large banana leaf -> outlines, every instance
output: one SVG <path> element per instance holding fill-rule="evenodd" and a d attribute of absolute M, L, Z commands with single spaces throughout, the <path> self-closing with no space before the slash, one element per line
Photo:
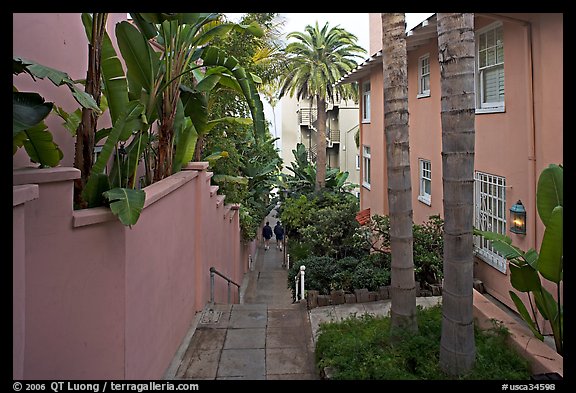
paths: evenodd
<path fill-rule="evenodd" d="M 82 195 L 88 206 L 89 207 L 94 207 L 103 206 L 105 202 L 105 197 L 104 199 L 103 193 L 111 189 L 109 178 L 107 174 L 103 173 L 98 173 L 96 174 L 92 172 L 90 178 L 82 192 Z"/>
<path fill-rule="evenodd" d="M 508 291 L 513 301 L 514 302 L 519 313 L 522 318 L 527 324 L 530 329 L 533 333 L 535 337 L 542 341 L 545 340 L 543 336 L 537 329 L 534 322 L 531 317 L 521 299 L 513 291 Z"/>
<path fill-rule="evenodd" d="M 13 136 L 23 130 L 29 129 L 39 123 L 46 118 L 53 108 L 53 104 L 50 102 L 45 102 L 44 98 L 38 94 L 33 92 L 13 92 Z"/>
<path fill-rule="evenodd" d="M 142 86 L 148 92 L 152 91 L 155 78 L 155 62 L 156 60 L 152 54 L 153 51 L 148 42 L 136 28 L 128 22 L 124 21 L 116 24 L 116 35 L 119 47 L 127 67 L 129 78 L 133 77 L 138 85 Z"/>
<path fill-rule="evenodd" d="M 543 277 L 557 284 L 562 280 L 563 264 L 563 206 L 556 206 L 552 212 L 548 219 L 541 246 L 538 262 L 538 268 Z"/>
<path fill-rule="evenodd" d="M 245 98 L 249 106 L 253 120 L 254 133 L 256 138 L 264 139 L 266 135 L 264 111 L 263 106 L 254 82 L 251 77 L 239 63 L 236 58 L 227 54 L 217 47 L 211 46 L 204 49 L 201 56 L 203 60 L 203 65 L 208 66 L 222 66 L 228 69 L 234 75 L 241 87 Z"/>
<path fill-rule="evenodd" d="M 68 113 L 61 108 L 56 106 L 54 110 L 65 122 L 61 124 L 70 132 L 71 136 L 75 136 L 78 128 L 82 120 L 82 109 L 78 108 L 74 112 Z"/>
<path fill-rule="evenodd" d="M 192 160 L 198 138 L 198 134 L 191 119 L 189 117 L 185 117 L 184 123 L 177 135 L 176 148 L 173 165 L 173 172 L 180 171 L 181 167 Z"/>
<path fill-rule="evenodd" d="M 553 210 L 557 206 L 563 206 L 563 167 L 553 164 L 551 164 L 541 172 L 537 187 L 537 208 L 539 216 L 546 227 Z"/>
<path fill-rule="evenodd" d="M 75 100 L 83 107 L 93 109 L 96 113 L 101 114 L 101 112 L 96 102 L 93 97 L 84 91 L 80 90 L 75 84 L 73 80 L 69 77 L 67 73 L 51 68 L 30 60 L 19 57 L 13 57 L 13 62 L 18 63 L 17 67 L 22 68 L 26 68 L 29 73 L 34 76 L 41 79 L 47 78 L 56 86 L 60 86 L 64 84 L 70 89 Z"/>
<path fill-rule="evenodd" d="M 101 64 L 102 78 L 104 86 L 104 93 L 107 97 L 112 124 L 114 124 L 119 115 L 125 108 L 128 103 L 128 87 L 127 82 L 122 65 L 113 46 L 109 36 L 106 31 L 103 38 L 101 57 Z M 89 42 L 91 42 L 92 28 L 92 15 L 83 12 L 82 19 Z"/>
<path fill-rule="evenodd" d="M 87 185 L 82 194 L 84 200 L 88 201 L 88 207 L 93 207 L 98 205 L 91 205 L 89 201 L 95 201 L 99 200 L 99 195 L 87 195 L 88 190 L 96 191 L 96 187 L 92 186 L 91 183 L 97 182 L 96 175 L 103 173 L 114 148 L 120 139 L 121 134 L 124 132 L 125 126 L 133 120 L 141 116 L 144 110 L 143 105 L 139 102 L 133 101 L 128 104 L 126 109 L 119 117 L 116 123 L 113 127 L 97 159 L 92 168 L 91 174 L 87 182 Z"/>
<path fill-rule="evenodd" d="M 538 272 L 528 265 L 518 267 L 514 265 L 510 265 L 511 285 L 517 290 L 521 292 L 525 292 L 536 291 L 541 288 L 541 284 Z"/>
<path fill-rule="evenodd" d="M 20 131 L 27 136 L 23 139 L 23 145 L 32 162 L 39 163 L 41 167 L 53 167 L 57 166 L 63 157 L 63 153 L 58 146 L 53 140 L 52 134 L 47 129 L 47 127 L 43 121 L 26 130 Z M 18 134 L 15 139 L 19 139 Z"/>
<path fill-rule="evenodd" d="M 103 193 L 110 203 L 110 208 L 113 214 L 119 217 L 120 221 L 125 225 L 130 227 L 136 223 L 144 206 L 146 193 L 142 190 L 137 189 L 115 188 Z"/>
<path fill-rule="evenodd" d="M 185 117 L 186 116 L 190 117 L 199 136 L 204 135 L 207 122 L 208 122 L 208 104 L 206 96 L 202 93 L 193 90 L 181 84 L 180 89 L 180 98 L 183 105 Z"/>

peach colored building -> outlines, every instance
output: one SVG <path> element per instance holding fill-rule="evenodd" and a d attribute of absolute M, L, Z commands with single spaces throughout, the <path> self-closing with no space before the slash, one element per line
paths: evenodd
<path fill-rule="evenodd" d="M 519 13 L 494 14 L 476 13 L 475 18 L 476 42 L 476 94 L 477 104 L 475 126 L 476 137 L 475 154 L 475 226 L 504 233 L 512 238 L 513 244 L 524 250 L 531 248 L 538 250 L 544 233 L 544 227 L 537 214 L 535 201 L 538 176 L 549 164 L 563 164 L 563 14 Z M 431 215 L 443 214 L 440 99 L 440 75 L 438 57 L 436 18 L 434 14 L 407 33 L 408 68 L 409 120 L 413 212 L 415 223 L 421 223 Z M 339 83 L 360 82 L 361 172 L 361 209 L 371 208 L 372 214 L 388 214 L 387 198 L 386 159 L 383 118 L 383 88 L 380 14 L 370 14 L 370 53 L 374 54 Z M 511 289 L 507 261 L 476 240 L 475 277 L 481 279 L 489 293 L 510 307 L 516 309 L 507 292 Z M 510 232 L 510 209 L 520 199 L 527 212 L 526 235 Z"/>

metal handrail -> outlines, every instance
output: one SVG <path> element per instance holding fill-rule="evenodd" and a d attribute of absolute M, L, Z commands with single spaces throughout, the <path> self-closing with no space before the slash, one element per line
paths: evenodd
<path fill-rule="evenodd" d="M 300 286 L 300 300 L 304 300 L 305 296 L 304 295 L 304 283 L 305 269 L 306 269 L 304 265 L 301 265 L 299 271 L 294 278 L 295 280 L 295 301 L 298 301 L 299 288 Z"/>
<path fill-rule="evenodd" d="M 222 274 L 222 273 L 218 272 L 214 267 L 210 267 L 210 303 L 214 304 L 214 276 L 215 274 L 223 278 L 227 281 L 228 289 L 228 303 L 230 303 L 231 295 L 231 287 L 230 285 L 231 283 L 237 286 L 238 290 L 238 295 L 240 299 L 240 285 Z"/>

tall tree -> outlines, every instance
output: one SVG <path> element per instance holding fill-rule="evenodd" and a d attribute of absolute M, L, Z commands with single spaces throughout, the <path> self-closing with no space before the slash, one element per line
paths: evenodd
<path fill-rule="evenodd" d="M 443 316 L 440 352 L 440 364 L 443 370 L 452 375 L 460 375 L 466 373 L 473 367 L 475 359 L 475 350 L 473 312 L 473 204 L 475 129 L 474 125 L 475 111 L 474 77 L 475 63 L 474 13 L 437 13 L 437 27 L 441 83 L 442 164 L 443 184 L 443 202 L 445 219 L 444 228 L 444 283 L 442 303 Z"/>
<path fill-rule="evenodd" d="M 282 78 L 279 98 L 282 98 L 288 91 L 291 97 L 296 93 L 297 99 L 311 99 L 315 101 L 318 109 L 317 156 L 316 164 L 317 168 L 315 189 L 319 190 L 325 187 L 326 167 L 326 101 L 335 102 L 354 97 L 353 86 L 349 84 L 334 86 L 341 77 L 354 68 L 357 64 L 353 59 L 367 52 L 363 48 L 357 45 L 357 37 L 339 26 L 330 28 L 327 22 L 321 30 L 316 22 L 315 26 L 307 25 L 304 32 L 292 32 L 287 35 L 288 39 L 293 38 L 297 40 L 289 43 L 284 50 L 288 57 L 288 70 Z"/>
<path fill-rule="evenodd" d="M 388 196 L 390 223 L 391 273 L 392 302 L 391 307 L 391 319 L 392 327 L 412 331 L 418 331 L 416 315 L 416 298 L 413 255 L 413 237 L 412 230 L 413 220 L 409 149 L 407 59 L 405 27 L 405 13 L 382 13 L 382 46 L 384 93 L 384 124 L 387 156 Z"/>
<path fill-rule="evenodd" d="M 82 193 L 92 170 L 96 131 L 98 118 L 99 114 L 95 113 L 94 109 L 86 108 L 82 108 L 82 119 L 76 131 L 75 153 L 74 166 L 81 171 L 81 177 L 74 182 L 74 199 L 76 204 L 79 208 L 83 208 L 87 207 L 87 202 L 82 198 Z M 100 104 L 101 88 L 101 55 L 104 36 L 106 32 L 107 13 L 94 13 L 89 45 L 88 58 L 88 66 L 85 91 L 92 96 L 98 105 Z"/>

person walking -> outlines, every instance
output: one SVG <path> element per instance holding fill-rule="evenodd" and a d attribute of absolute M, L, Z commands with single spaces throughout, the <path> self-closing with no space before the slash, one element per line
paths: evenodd
<path fill-rule="evenodd" d="M 269 241 L 271 238 L 273 234 L 272 228 L 270 227 L 269 222 L 266 222 L 266 224 L 263 228 L 262 230 L 262 234 L 264 239 L 264 247 L 266 251 L 269 249 Z"/>
<path fill-rule="evenodd" d="M 274 233 L 276 237 L 276 248 L 282 252 L 283 248 L 284 228 L 282 226 L 280 221 L 277 221 L 277 222 L 274 228 Z"/>

